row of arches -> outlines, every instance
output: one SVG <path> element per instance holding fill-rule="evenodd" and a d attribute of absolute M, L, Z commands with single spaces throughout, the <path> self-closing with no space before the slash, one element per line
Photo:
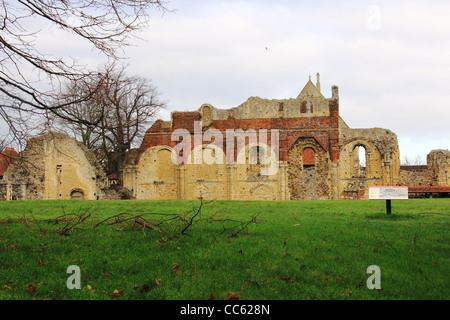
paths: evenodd
<path fill-rule="evenodd" d="M 226 155 L 221 148 L 214 145 L 205 145 L 195 149 L 187 158 L 183 163 L 190 164 L 223 164 L 227 163 Z M 238 164 L 265 165 L 277 160 L 272 154 L 272 150 L 267 145 L 248 145 L 245 152 L 238 154 L 237 161 Z M 361 175 L 361 171 L 365 171 L 367 165 L 368 153 L 367 147 L 363 143 L 358 143 L 348 148 L 352 157 L 352 167 L 355 169 L 349 171 L 355 175 Z M 177 157 L 174 153 L 174 149 L 167 146 L 155 147 L 155 150 L 148 151 L 155 154 L 152 158 L 153 165 L 158 163 L 166 165 L 166 169 L 171 168 L 170 163 L 175 165 L 179 163 Z M 303 168 L 314 168 L 316 165 L 316 148 L 309 146 L 303 148 L 301 155 Z M 157 175 L 164 175 L 165 169 L 161 169 Z M 347 152 L 346 147 L 342 151 Z M 144 161 L 146 161 L 144 156 Z"/>
<path fill-rule="evenodd" d="M 141 157 L 139 161 L 139 165 L 145 165 L 150 163 L 154 165 L 159 163 L 164 164 L 169 168 L 173 165 L 207 165 L 218 164 L 216 165 L 229 164 L 243 164 L 269 166 L 278 162 L 278 153 L 269 146 L 264 144 L 254 144 L 248 145 L 238 153 L 236 159 L 233 159 L 235 155 L 227 156 L 221 147 L 210 144 L 200 146 L 196 148 L 188 155 L 183 154 L 183 150 L 177 150 L 168 146 L 163 146 L 153 147 L 147 150 Z"/>
<path fill-rule="evenodd" d="M 285 198 L 298 199 L 331 199 L 337 197 L 344 192 L 358 192 L 364 189 L 366 185 L 379 185 L 384 183 L 385 159 L 373 142 L 355 140 L 340 147 L 338 162 L 333 162 L 328 151 L 312 137 L 310 138 L 299 138 L 288 150 L 286 159 L 283 163 L 284 173 L 280 173 L 277 167 L 273 175 L 261 175 L 261 169 L 267 168 L 274 164 L 279 165 L 278 156 L 269 146 L 261 144 L 249 144 L 234 156 L 235 164 L 230 166 L 224 150 L 212 144 L 199 146 L 189 154 L 177 154 L 170 146 L 157 146 L 150 148 L 143 153 L 136 168 L 136 179 L 132 188 L 139 198 L 179 198 L 191 193 L 221 195 L 223 199 L 232 194 L 239 198 L 277 198 L 277 193 L 283 192 Z"/>
<path fill-rule="evenodd" d="M 275 200 L 277 193 L 278 155 L 270 146 L 263 144 L 248 144 L 237 154 L 234 162 L 230 162 L 225 153 L 220 147 L 210 144 L 199 146 L 191 151 L 188 155 L 177 153 L 175 149 L 168 146 L 157 146 L 149 148 L 141 155 L 137 167 L 135 187 L 135 194 L 137 198 L 191 198 L 200 196 L 205 197 L 222 199 L 233 198 L 235 194 L 239 196 L 247 195 L 249 199 L 254 198 Z"/>

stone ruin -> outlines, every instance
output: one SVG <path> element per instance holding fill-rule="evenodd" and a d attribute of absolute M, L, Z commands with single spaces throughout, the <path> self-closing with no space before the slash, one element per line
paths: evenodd
<path fill-rule="evenodd" d="M 14 159 L 3 174 L 3 178 L 0 182 L 0 198 L 7 200 L 19 200 L 26 199 L 35 200 L 42 199 L 46 200 L 53 199 L 78 199 L 95 200 L 103 198 L 101 189 L 105 186 L 106 177 L 93 152 L 87 149 L 84 145 L 65 134 L 53 132 L 49 132 L 40 136 L 28 140 L 24 151 L 16 155 Z"/>
<path fill-rule="evenodd" d="M 260 200 L 367 199 L 369 186 L 409 186 L 412 196 L 447 196 L 450 188 L 449 175 L 450 155 L 448 150 L 433 150 L 428 154 L 426 166 L 401 166 L 397 135 L 390 130 L 381 128 L 353 129 L 349 127 L 339 115 L 339 94 L 337 86 L 332 86 L 332 98 L 324 97 L 320 89 L 320 79 L 318 74 L 316 84 L 309 80 L 296 98 L 271 100 L 253 97 L 237 107 L 229 109 L 218 109 L 209 104 L 202 105 L 197 111 L 172 113 L 170 121 L 157 120 L 146 132 L 140 148 L 133 150 L 128 156 L 128 162 L 117 176 L 123 187 L 136 199 L 193 199 Z M 29 140 L 26 149 L 7 163 L 0 156 L 0 196 L 1 200 L 24 199 L 110 199 L 108 178 L 93 153 L 78 142 L 64 134 L 51 132 Z M 176 149 L 179 141 L 172 139 L 180 129 L 190 138 L 188 153 Z M 277 170 L 269 174 L 261 174 L 267 167 L 267 159 L 272 159 L 276 151 Z M 226 136 L 230 130 L 244 133 L 244 144 L 236 145 L 236 136 Z M 223 140 L 211 137 L 211 132 L 219 133 Z M 214 160 L 200 163 L 192 160 L 197 158 Z M 269 133 L 274 131 L 278 134 L 276 139 Z"/>

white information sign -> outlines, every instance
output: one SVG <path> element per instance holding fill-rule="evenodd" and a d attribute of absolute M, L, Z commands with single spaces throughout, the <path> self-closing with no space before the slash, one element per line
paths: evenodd
<path fill-rule="evenodd" d="M 408 187 L 404 186 L 370 186 L 369 189 L 369 199 L 376 200 L 403 200 L 408 199 Z"/>

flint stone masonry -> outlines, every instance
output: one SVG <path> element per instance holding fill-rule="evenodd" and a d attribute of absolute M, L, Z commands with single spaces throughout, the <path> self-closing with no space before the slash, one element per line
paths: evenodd
<path fill-rule="evenodd" d="M 436 150 L 432 150 L 427 156 L 427 166 L 430 171 L 430 175 L 432 176 L 433 182 L 432 182 L 434 186 L 450 186 L 450 154 L 449 150 L 443 149 Z"/>
<path fill-rule="evenodd" d="M 448 196 L 448 192 L 446 188 L 450 186 L 450 152 L 445 149 L 439 149 L 433 150 L 427 155 L 427 165 L 405 166 L 400 166 L 400 184 L 403 185 L 409 186 L 411 191 L 410 194 L 411 197 L 422 197 L 433 194 L 437 194 L 439 196 Z"/>

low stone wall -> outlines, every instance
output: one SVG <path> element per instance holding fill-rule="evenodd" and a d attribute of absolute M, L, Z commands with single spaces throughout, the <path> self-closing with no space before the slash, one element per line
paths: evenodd
<path fill-rule="evenodd" d="M 399 185 L 406 186 L 429 186 L 433 185 L 433 179 L 427 167 L 428 166 L 400 166 L 400 176 Z"/>

